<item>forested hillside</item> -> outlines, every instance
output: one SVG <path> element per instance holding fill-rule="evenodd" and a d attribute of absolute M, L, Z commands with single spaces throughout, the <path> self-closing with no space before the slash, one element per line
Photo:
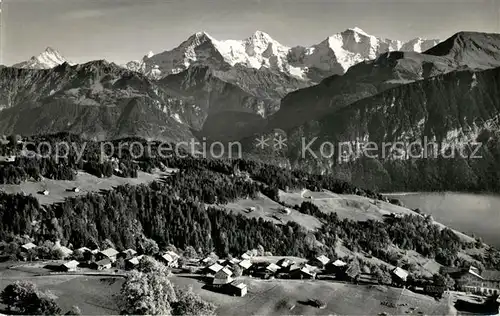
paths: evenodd
<path fill-rule="evenodd" d="M 377 199 L 382 196 L 369 191 L 364 191 L 330 176 L 313 175 L 244 160 L 213 160 L 190 157 L 186 158 L 172 156 L 168 158 L 150 157 L 141 161 L 143 168 L 163 165 L 180 169 L 178 173 L 149 185 L 121 186 L 107 192 L 95 193 L 68 199 L 61 203 L 41 207 L 34 196 L 0 194 L 0 240 L 14 241 L 16 236 L 30 236 L 37 243 L 59 240 L 74 247 L 102 245 L 109 240 L 120 249 L 132 248 L 140 249 L 145 238 L 153 239 L 163 247 L 172 244 L 182 249 L 191 245 L 201 253 L 215 252 L 220 255 L 238 254 L 261 245 L 273 254 L 301 256 L 309 258 L 321 253 L 335 256 L 335 244 L 340 240 L 351 250 L 368 252 L 388 262 L 397 263 L 399 258 L 387 251 L 387 246 L 393 244 L 403 249 L 414 250 L 425 257 L 434 258 L 444 265 L 463 265 L 465 260 L 457 255 L 461 249 L 482 247 L 481 243 L 465 242 L 449 229 L 441 229 L 430 220 L 418 214 L 401 218 L 360 222 L 347 219 L 340 220 L 335 213 L 325 214 L 312 204 L 305 202 L 301 205 L 290 206 L 301 212 L 315 216 L 322 221 L 323 226 L 315 231 L 309 231 L 294 222 L 277 225 L 262 219 L 249 218 L 225 212 L 205 205 L 214 204 L 222 205 L 240 198 L 254 198 L 260 191 L 280 203 L 278 191 L 294 188 L 317 190 L 327 189 L 337 193 L 347 193 L 365 195 Z M 485 255 L 476 257 L 485 267 L 498 268 L 500 261 L 500 254 L 492 248 Z"/>
<path fill-rule="evenodd" d="M 499 192 L 500 148 L 499 122 L 500 110 L 500 68 L 482 71 L 458 71 L 394 88 L 357 102 L 335 113 L 293 129 L 288 135 L 289 155 L 293 166 L 313 172 L 330 172 L 351 183 L 380 191 L 433 191 L 452 190 L 469 192 L 474 191 Z M 343 161 L 338 159 L 342 154 L 337 149 L 331 157 L 320 156 L 320 145 L 326 142 L 340 144 L 351 144 L 351 152 L 344 146 L 348 153 Z M 375 144 L 377 149 L 368 153 L 357 151 L 356 145 L 362 146 L 368 143 Z M 301 157 L 302 141 L 303 137 L 307 143 L 315 140 L 309 148 L 317 157 L 306 151 L 305 157 Z"/>

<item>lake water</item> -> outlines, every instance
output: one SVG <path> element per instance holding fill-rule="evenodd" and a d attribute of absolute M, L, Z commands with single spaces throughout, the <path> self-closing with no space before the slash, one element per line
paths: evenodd
<path fill-rule="evenodd" d="M 469 234 L 473 234 L 482 238 L 484 242 L 500 249 L 500 196 L 490 195 L 442 192 L 437 193 L 423 193 L 387 194 L 387 196 L 393 197 L 399 199 L 408 207 L 413 209 L 418 208 L 426 214 L 431 214 L 435 220 L 462 232 Z"/>

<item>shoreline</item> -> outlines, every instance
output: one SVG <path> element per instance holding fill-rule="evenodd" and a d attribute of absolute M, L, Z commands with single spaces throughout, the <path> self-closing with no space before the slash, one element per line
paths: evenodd
<path fill-rule="evenodd" d="M 381 195 L 386 196 L 401 196 L 416 195 L 421 194 L 419 195 L 428 194 L 433 194 L 437 195 L 439 194 L 443 195 L 448 194 L 459 194 L 470 195 L 481 196 L 500 197 L 500 192 L 494 192 L 472 191 L 467 192 L 457 191 L 427 191 L 429 192 L 423 191 L 416 191 L 414 192 L 388 192 L 380 193 Z"/>
<path fill-rule="evenodd" d="M 396 192 L 392 193 L 380 193 L 381 195 L 386 196 L 401 196 L 410 195 L 423 194 L 426 192 Z M 444 193 L 446 192 L 441 192 Z"/>

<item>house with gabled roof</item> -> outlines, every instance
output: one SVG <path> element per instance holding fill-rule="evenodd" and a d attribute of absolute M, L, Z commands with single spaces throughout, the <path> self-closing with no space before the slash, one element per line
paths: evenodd
<path fill-rule="evenodd" d="M 243 261 L 237 258 L 232 258 L 228 260 L 228 263 L 232 265 L 236 265 L 240 262 Z"/>
<path fill-rule="evenodd" d="M 112 265 L 112 263 L 110 259 L 109 258 L 105 258 L 96 262 L 91 263 L 90 266 L 93 269 L 98 270 L 102 270 L 111 269 Z"/>
<path fill-rule="evenodd" d="M 397 277 L 400 281 L 405 282 L 408 277 L 408 273 L 407 271 L 400 268 L 401 267 L 396 267 L 393 271 L 392 269 L 392 274 Z"/>
<path fill-rule="evenodd" d="M 330 259 L 324 255 L 320 255 L 313 260 L 312 264 L 317 266 L 321 268 L 324 268 L 330 261 Z"/>
<path fill-rule="evenodd" d="M 275 276 L 276 274 L 280 269 L 280 267 L 274 263 L 267 263 L 263 262 L 255 265 L 253 265 L 252 270 L 254 270 L 250 272 L 253 276 L 258 277 L 265 279 L 268 279 Z"/>
<path fill-rule="evenodd" d="M 345 272 L 345 271 L 347 268 L 348 264 L 345 262 L 339 259 L 338 259 L 334 261 L 331 261 L 327 264 L 326 269 L 329 273 L 333 273 L 337 274 Z"/>
<path fill-rule="evenodd" d="M 74 252 L 70 249 L 66 247 L 61 245 L 59 241 L 57 241 L 52 249 L 53 250 L 58 250 L 61 252 L 62 256 L 63 259 L 68 257 L 72 255 L 73 253 Z"/>
<path fill-rule="evenodd" d="M 234 281 L 234 282 L 230 284 L 229 294 L 235 296 L 237 296 L 242 297 L 246 295 L 248 291 L 247 285 L 245 283 Z"/>
<path fill-rule="evenodd" d="M 202 265 L 206 265 L 204 266 L 209 265 L 215 263 L 216 260 L 211 257 L 206 257 L 202 259 L 198 262 Z"/>
<path fill-rule="evenodd" d="M 125 260 L 130 259 L 136 256 L 137 255 L 137 251 L 134 250 L 129 248 L 121 252 L 117 255 L 117 258 L 123 258 Z"/>
<path fill-rule="evenodd" d="M 86 247 L 81 247 L 75 250 L 78 251 L 83 254 L 87 252 L 91 252 L 91 249 L 90 249 Z"/>
<path fill-rule="evenodd" d="M 407 278 L 409 274 L 407 271 L 399 267 L 395 267 L 391 272 L 392 280 L 393 285 L 398 286 L 403 286 L 406 284 Z"/>
<path fill-rule="evenodd" d="M 293 263 L 294 262 L 287 258 L 283 258 L 279 260 L 278 260 L 276 264 L 277 265 L 282 269 L 287 268 L 293 264 Z"/>
<path fill-rule="evenodd" d="M 294 269 L 290 271 L 289 276 L 290 274 L 290 278 L 295 279 L 314 279 L 316 275 L 310 268 L 304 265 L 304 266 L 297 268 L 294 267 Z"/>
<path fill-rule="evenodd" d="M 349 281 L 351 282 L 356 280 L 360 274 L 361 273 L 361 269 L 358 261 L 356 259 L 351 262 L 345 266 L 336 274 L 338 279 Z"/>
<path fill-rule="evenodd" d="M 125 263 L 125 267 L 128 271 L 129 270 L 133 269 L 138 266 L 141 260 L 144 256 L 145 255 L 139 255 L 141 256 L 134 257 L 126 260 Z"/>
<path fill-rule="evenodd" d="M 74 252 L 70 249 L 64 246 L 62 246 L 58 249 L 60 249 L 64 255 L 64 258 L 71 256 L 73 253 Z"/>
<path fill-rule="evenodd" d="M 250 260 L 246 259 L 241 261 L 237 264 L 244 270 L 248 270 L 252 265 L 252 262 Z"/>
<path fill-rule="evenodd" d="M 469 266 L 469 268 L 463 269 L 460 271 L 449 275 L 456 281 L 456 285 L 459 290 L 490 296 L 500 294 L 500 271 L 494 270 L 485 270 L 481 271 L 477 268 L 473 266 Z"/>
<path fill-rule="evenodd" d="M 163 263 L 169 267 L 178 267 L 178 260 L 180 256 L 174 252 L 172 251 L 168 251 L 162 254 L 161 253 L 160 259 Z"/>
<path fill-rule="evenodd" d="M 330 264 L 336 267 L 340 267 L 338 268 L 342 267 L 347 266 L 347 263 L 341 260 L 338 259 L 336 260 Z"/>
<path fill-rule="evenodd" d="M 250 260 L 252 257 L 251 253 L 249 251 L 245 252 L 245 253 L 241 255 L 241 259 L 246 260 Z"/>
<path fill-rule="evenodd" d="M 230 283 L 233 282 L 232 274 L 234 273 L 228 268 L 226 267 L 224 268 L 219 270 L 215 275 L 212 284 L 214 286 L 222 286 Z"/>
<path fill-rule="evenodd" d="M 37 247 L 34 243 L 30 242 L 25 244 L 24 244 L 21 246 L 22 250 L 27 251 L 31 249 L 33 249 Z"/>
<path fill-rule="evenodd" d="M 76 271 L 79 264 L 79 262 L 75 260 L 71 260 L 71 261 L 63 263 L 59 268 L 61 271 L 68 272 L 72 272 Z"/>
<path fill-rule="evenodd" d="M 119 254 L 119 252 L 113 248 L 107 248 L 107 249 L 100 251 L 95 255 L 97 261 L 98 260 L 108 259 L 112 262 L 115 262 L 118 254 Z"/>
<path fill-rule="evenodd" d="M 207 274 L 215 275 L 213 274 L 215 274 L 224 268 L 224 267 L 217 263 L 215 263 L 205 268 Z"/>
<path fill-rule="evenodd" d="M 270 263 L 270 264 L 266 266 L 265 270 L 269 272 L 274 274 L 275 273 L 280 269 L 280 266 L 279 266 L 274 263 Z"/>

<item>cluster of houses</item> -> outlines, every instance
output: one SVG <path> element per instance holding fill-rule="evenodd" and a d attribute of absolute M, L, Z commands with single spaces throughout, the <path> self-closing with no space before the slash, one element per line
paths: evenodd
<path fill-rule="evenodd" d="M 210 256 L 198 261 L 195 265 L 201 267 L 200 272 L 209 278 L 211 287 L 225 293 L 236 296 L 244 296 L 248 293 L 247 285 L 234 279 L 241 275 L 265 279 L 277 278 L 284 279 L 332 279 L 357 283 L 380 284 L 378 277 L 372 274 L 362 272 L 359 263 L 355 260 L 349 263 L 343 261 L 339 259 L 333 260 L 323 255 L 317 257 L 310 261 L 297 263 L 285 257 L 275 262 L 270 262 L 255 260 L 253 253 L 249 251 L 236 258 L 216 260 Z M 120 268 L 130 270 L 136 268 L 143 256 L 131 248 L 120 252 L 113 248 L 109 248 L 102 250 L 83 247 L 74 251 L 56 242 L 53 250 L 59 250 L 63 259 L 69 260 L 56 267 L 57 271 L 72 272 L 84 267 L 96 270 L 107 270 L 113 267 L 118 259 L 122 258 L 124 266 L 120 264 Z M 456 282 L 456 289 L 488 296 L 500 294 L 500 271 L 486 270 L 482 271 L 472 266 L 466 269 L 458 268 L 449 268 L 441 274 L 449 274 Z M 178 268 L 180 256 L 173 251 L 165 251 L 156 255 L 156 259 L 171 268 Z M 400 267 L 392 269 L 390 284 L 394 286 L 406 286 L 409 273 Z M 32 243 L 27 243 L 21 246 L 21 254 L 25 254 L 24 261 L 37 246 Z M 444 292 L 441 288 L 436 290 L 434 285 L 430 284 L 424 292 Z M 75 257 L 75 252 L 80 253 Z"/>
<path fill-rule="evenodd" d="M 116 261 L 121 258 L 124 262 L 124 267 L 120 267 L 127 270 L 131 270 L 137 267 L 144 255 L 140 255 L 133 249 L 127 249 L 120 252 L 111 247 L 104 250 L 100 250 L 96 249 L 92 250 L 84 247 L 77 250 L 82 253 L 88 267 L 95 270 L 107 270 L 114 266 Z M 178 263 L 179 255 L 172 251 L 166 251 L 156 255 L 156 258 L 167 266 L 173 268 L 178 267 Z"/>
<path fill-rule="evenodd" d="M 210 286 L 218 291 L 226 293 L 230 295 L 243 297 L 248 293 L 247 285 L 241 282 L 235 281 L 235 270 L 237 266 L 242 273 L 252 267 L 252 263 L 249 257 L 238 259 L 237 258 L 216 260 L 209 257 L 202 259 L 199 263 L 204 267 L 201 272 L 211 279 Z"/>
<path fill-rule="evenodd" d="M 358 263 L 356 262 L 347 263 L 341 260 L 331 260 L 327 257 L 322 255 L 308 262 L 297 263 L 287 258 L 282 258 L 276 262 L 254 261 L 253 262 L 251 252 L 246 252 L 238 258 L 215 260 L 208 257 L 199 261 L 204 267 L 202 271 L 207 277 L 211 278 L 211 286 L 232 295 L 243 296 L 248 292 L 246 285 L 234 280 L 235 269 L 240 270 L 242 275 L 246 275 L 252 277 L 266 279 L 276 278 L 285 279 L 334 279 L 352 282 L 373 283 L 379 283 L 377 277 L 366 273 L 362 273 Z M 395 268 L 392 272 L 393 280 L 392 284 L 397 285 L 404 285 L 408 276 L 408 272 L 400 268 Z"/>
<path fill-rule="evenodd" d="M 120 252 L 113 248 L 108 248 L 103 250 L 84 247 L 79 248 L 74 251 L 56 242 L 52 250 L 57 250 L 61 252 L 62 259 L 73 259 L 65 262 L 58 266 L 52 267 L 56 270 L 66 272 L 73 272 L 80 268 L 88 268 L 99 271 L 111 269 L 115 264 L 118 259 L 122 258 L 124 262 L 124 268 L 128 270 L 134 269 L 139 263 L 143 256 L 138 254 L 134 249 L 127 249 Z M 178 267 L 178 263 L 179 255 L 172 251 L 167 251 L 157 255 L 156 258 L 169 267 Z M 22 260 L 32 260 L 37 258 L 30 258 L 30 250 L 38 248 L 35 244 L 30 242 L 21 246 L 21 251 L 20 255 Z M 77 258 L 75 252 L 79 254 Z"/>

